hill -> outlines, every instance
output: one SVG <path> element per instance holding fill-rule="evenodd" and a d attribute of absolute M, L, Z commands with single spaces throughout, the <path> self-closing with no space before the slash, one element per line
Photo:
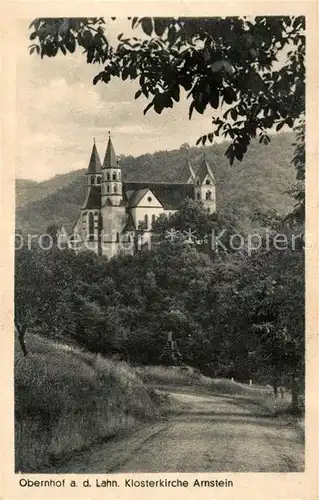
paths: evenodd
<path fill-rule="evenodd" d="M 77 170 L 69 173 L 58 175 L 48 180 L 41 182 L 39 182 L 27 179 L 16 179 L 16 206 L 19 208 L 28 203 L 40 200 L 52 194 L 58 190 L 63 188 L 85 173 L 85 170 Z"/>
<path fill-rule="evenodd" d="M 293 207 L 293 200 L 285 192 L 295 180 L 295 172 L 290 163 L 293 153 L 294 134 L 280 134 L 273 136 L 269 145 L 261 145 L 257 141 L 253 142 L 247 154 L 242 162 L 235 162 L 232 167 L 224 155 L 227 145 L 224 143 L 203 148 L 194 148 L 165 151 L 142 155 L 136 158 L 129 156 L 122 159 L 121 163 L 125 182 L 136 181 L 164 182 L 177 181 L 188 156 L 194 165 L 198 164 L 204 152 L 216 162 L 213 168 L 217 184 L 217 207 L 219 211 L 234 213 L 241 222 L 243 228 L 247 229 L 251 226 L 254 213 L 275 210 L 280 213 L 287 213 Z M 17 194 L 16 227 L 24 232 L 44 232 L 50 223 L 63 224 L 69 232 L 85 198 L 86 180 L 83 169 L 62 175 L 41 183 L 31 181 L 17 180 L 16 188 Z"/>

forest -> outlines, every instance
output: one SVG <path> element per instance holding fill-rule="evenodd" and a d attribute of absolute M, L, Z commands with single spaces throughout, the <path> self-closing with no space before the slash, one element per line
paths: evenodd
<path fill-rule="evenodd" d="M 282 384 L 292 391 L 293 402 L 297 404 L 298 393 L 303 393 L 304 373 L 304 255 L 303 226 L 298 223 L 288 224 L 282 218 L 271 213 L 260 215 L 260 224 L 263 228 L 254 244 L 240 246 L 231 244 L 236 233 L 236 223 L 226 214 L 209 215 L 199 201 L 185 200 L 176 214 L 160 217 L 154 228 L 152 249 L 141 249 L 133 255 L 120 254 L 109 261 L 89 251 L 77 253 L 60 245 L 57 239 L 50 250 L 42 250 L 34 244 L 33 248 L 17 248 L 15 267 L 15 321 L 23 349 L 28 355 L 28 347 L 24 332 L 31 331 L 64 343 L 79 346 L 89 351 L 136 365 L 186 365 L 197 369 L 206 376 L 233 378 L 238 381 L 271 384 L 276 392 Z M 164 234 L 172 227 L 181 234 L 195 229 L 200 240 L 191 242 L 185 238 L 167 239 Z M 215 247 L 207 236 L 213 231 L 220 243 Z M 170 336 L 176 343 L 176 350 L 168 349 L 167 341 Z M 52 225 L 48 230 L 54 232 Z"/>

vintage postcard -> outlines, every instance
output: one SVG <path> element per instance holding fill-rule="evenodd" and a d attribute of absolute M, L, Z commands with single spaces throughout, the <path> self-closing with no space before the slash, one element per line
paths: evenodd
<path fill-rule="evenodd" d="M 2 377 L 3 385 L 1 498 L 155 498 L 318 499 L 318 416 L 316 363 L 318 359 L 316 286 L 318 238 L 317 116 L 318 28 L 316 2 L 156 3 L 94 2 L 90 3 L 8 2 L 2 8 L 2 55 L 3 157 L 1 202 L 2 218 Z"/>

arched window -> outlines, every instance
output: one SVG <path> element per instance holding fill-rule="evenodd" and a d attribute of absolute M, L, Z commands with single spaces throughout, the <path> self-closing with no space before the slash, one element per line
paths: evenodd
<path fill-rule="evenodd" d="M 212 199 L 212 195 L 211 191 L 207 191 L 206 194 L 206 200 L 211 201 Z"/>
<path fill-rule="evenodd" d="M 110 174 L 108 171 L 107 176 L 107 180 L 110 180 Z"/>
<path fill-rule="evenodd" d="M 90 184 L 93 185 L 94 185 L 94 178 L 92 175 L 90 179 Z"/>
<path fill-rule="evenodd" d="M 196 183 L 198 185 L 200 185 L 200 180 L 198 179 Z"/>
<path fill-rule="evenodd" d="M 89 215 L 89 220 L 88 218 L 89 224 L 88 230 L 89 236 L 89 241 L 92 241 L 94 238 L 94 217 L 92 212 L 90 212 Z"/>
<path fill-rule="evenodd" d="M 120 235 L 118 231 L 116 234 L 116 242 L 119 243 L 120 239 Z"/>
<path fill-rule="evenodd" d="M 144 223 L 146 228 L 148 228 L 148 214 L 145 214 L 144 219 Z"/>
<path fill-rule="evenodd" d="M 101 183 L 101 178 L 99 175 L 97 178 L 97 184 L 100 185 Z"/>
<path fill-rule="evenodd" d="M 207 179 L 206 181 L 206 185 L 209 185 L 211 183 L 210 180 L 211 179 Z"/>
<path fill-rule="evenodd" d="M 111 186 L 107 185 L 107 190 L 108 194 L 110 191 L 110 187 Z"/>
<path fill-rule="evenodd" d="M 154 214 L 152 214 L 152 228 L 154 226 L 156 219 L 156 215 Z"/>
<path fill-rule="evenodd" d="M 197 196 L 197 200 L 200 200 L 201 199 L 201 195 L 198 191 Z"/>
<path fill-rule="evenodd" d="M 117 186 L 115 183 L 114 188 L 114 193 L 117 193 L 118 189 L 117 190 Z"/>

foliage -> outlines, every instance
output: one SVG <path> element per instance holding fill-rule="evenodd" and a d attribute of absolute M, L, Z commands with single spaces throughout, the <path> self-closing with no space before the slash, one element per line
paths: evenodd
<path fill-rule="evenodd" d="M 187 198 L 180 204 L 179 208 L 176 212 L 169 216 L 162 214 L 155 222 L 153 226 L 154 233 L 159 233 L 161 237 L 165 236 L 165 233 L 172 228 L 181 233 L 188 232 L 196 234 L 197 239 L 201 242 L 210 235 L 212 230 L 217 226 L 217 218 L 216 214 L 209 214 L 205 208 L 203 203 Z"/>
<path fill-rule="evenodd" d="M 84 49 L 88 63 L 102 63 L 105 68 L 94 77 L 94 85 L 99 81 L 107 83 L 114 77 L 138 79 L 140 87 L 134 97 L 139 98 L 142 94 L 150 101 L 143 113 L 152 108 L 159 114 L 166 108 L 172 108 L 180 99 L 181 91 L 186 91 L 191 100 L 189 111 L 190 118 L 194 110 L 202 114 L 208 106 L 216 109 L 225 104 L 228 108 L 222 116 L 213 119 L 213 131 L 201 138 L 201 142 L 213 141 L 214 136 L 221 134 L 232 141 L 226 153 L 232 163 L 235 157 L 241 161 L 252 137 L 259 135 L 261 143 L 270 141 L 265 132 L 275 126 L 279 131 L 285 124 L 292 128 L 304 112 L 305 76 L 304 58 L 305 54 L 305 17 L 260 16 L 253 18 L 237 17 L 215 18 L 132 18 L 132 29 L 137 33 L 132 39 L 120 33 L 116 49 L 109 45 L 105 33 L 105 21 L 101 18 L 63 19 L 35 19 L 31 25 L 32 31 L 30 39 L 34 41 L 29 51 L 45 56 L 54 57 L 60 49 L 63 53 L 75 51 L 76 45 Z M 287 56 L 281 66 L 275 65 L 282 53 Z"/>
<path fill-rule="evenodd" d="M 292 162 L 297 172 L 297 181 L 294 185 L 288 192 L 296 201 L 295 208 L 289 215 L 288 219 L 298 221 L 299 223 L 305 220 L 305 169 L 306 162 L 305 151 L 305 121 L 301 120 L 300 124 L 295 127 L 296 137 L 295 150 L 294 155 Z"/>

